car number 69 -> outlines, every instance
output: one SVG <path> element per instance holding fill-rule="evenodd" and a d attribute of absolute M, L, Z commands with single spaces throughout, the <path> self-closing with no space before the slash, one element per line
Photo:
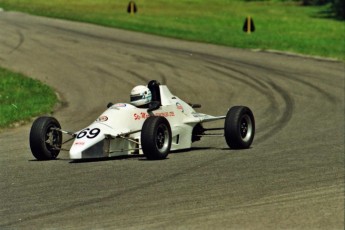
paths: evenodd
<path fill-rule="evenodd" d="M 100 129 L 99 128 L 95 128 L 90 130 L 89 128 L 88 128 L 84 130 L 79 133 L 76 138 L 79 139 L 80 139 L 86 136 L 87 138 L 92 139 L 96 137 L 100 133 Z"/>

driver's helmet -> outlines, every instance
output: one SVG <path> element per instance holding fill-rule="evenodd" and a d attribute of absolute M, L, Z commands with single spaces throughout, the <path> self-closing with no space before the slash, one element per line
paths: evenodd
<path fill-rule="evenodd" d="M 130 97 L 131 103 L 132 104 L 136 106 L 142 106 L 147 104 L 151 102 L 152 98 L 152 94 L 149 88 L 145 86 L 141 85 L 140 85 L 138 86 L 137 86 L 132 89 Z"/>

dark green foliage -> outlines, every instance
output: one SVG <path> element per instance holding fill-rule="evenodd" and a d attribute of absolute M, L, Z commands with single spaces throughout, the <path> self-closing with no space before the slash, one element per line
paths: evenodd
<path fill-rule="evenodd" d="M 333 0 L 302 0 L 302 5 L 306 6 L 313 5 L 324 5 L 329 3 Z"/>
<path fill-rule="evenodd" d="M 345 0 L 333 0 L 332 3 L 332 10 L 335 14 L 335 15 L 338 19 L 345 20 Z"/>
<path fill-rule="evenodd" d="M 330 10 L 330 12 L 329 12 L 332 17 L 343 20 L 345 19 L 345 0 L 302 0 L 302 5 L 305 6 L 309 6 L 313 5 L 314 6 L 318 6 L 330 4 L 331 5 Z"/>
<path fill-rule="evenodd" d="M 301 2 L 301 5 L 304 6 L 321 6 L 329 4 L 331 5 L 329 14 L 333 17 L 334 17 L 341 20 L 345 20 L 345 0 L 279 0 L 277 1 L 285 2 L 290 1 L 297 2 Z M 272 1 L 270 0 L 243 0 L 247 2 L 258 1 Z"/>

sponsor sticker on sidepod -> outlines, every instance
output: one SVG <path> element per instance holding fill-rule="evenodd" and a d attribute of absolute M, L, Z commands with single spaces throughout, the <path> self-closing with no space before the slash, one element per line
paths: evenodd
<path fill-rule="evenodd" d="M 108 120 L 108 117 L 106 116 L 101 116 L 95 121 L 100 122 L 104 122 Z"/>
<path fill-rule="evenodd" d="M 177 109 L 181 111 L 182 112 L 184 112 L 183 106 L 178 102 L 176 102 L 176 105 Z"/>

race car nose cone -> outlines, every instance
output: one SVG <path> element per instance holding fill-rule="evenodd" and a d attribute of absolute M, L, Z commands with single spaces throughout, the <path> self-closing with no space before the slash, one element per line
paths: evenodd
<path fill-rule="evenodd" d="M 79 148 L 74 148 L 72 147 L 69 153 L 70 160 L 71 159 L 82 159 L 82 153 Z"/>

